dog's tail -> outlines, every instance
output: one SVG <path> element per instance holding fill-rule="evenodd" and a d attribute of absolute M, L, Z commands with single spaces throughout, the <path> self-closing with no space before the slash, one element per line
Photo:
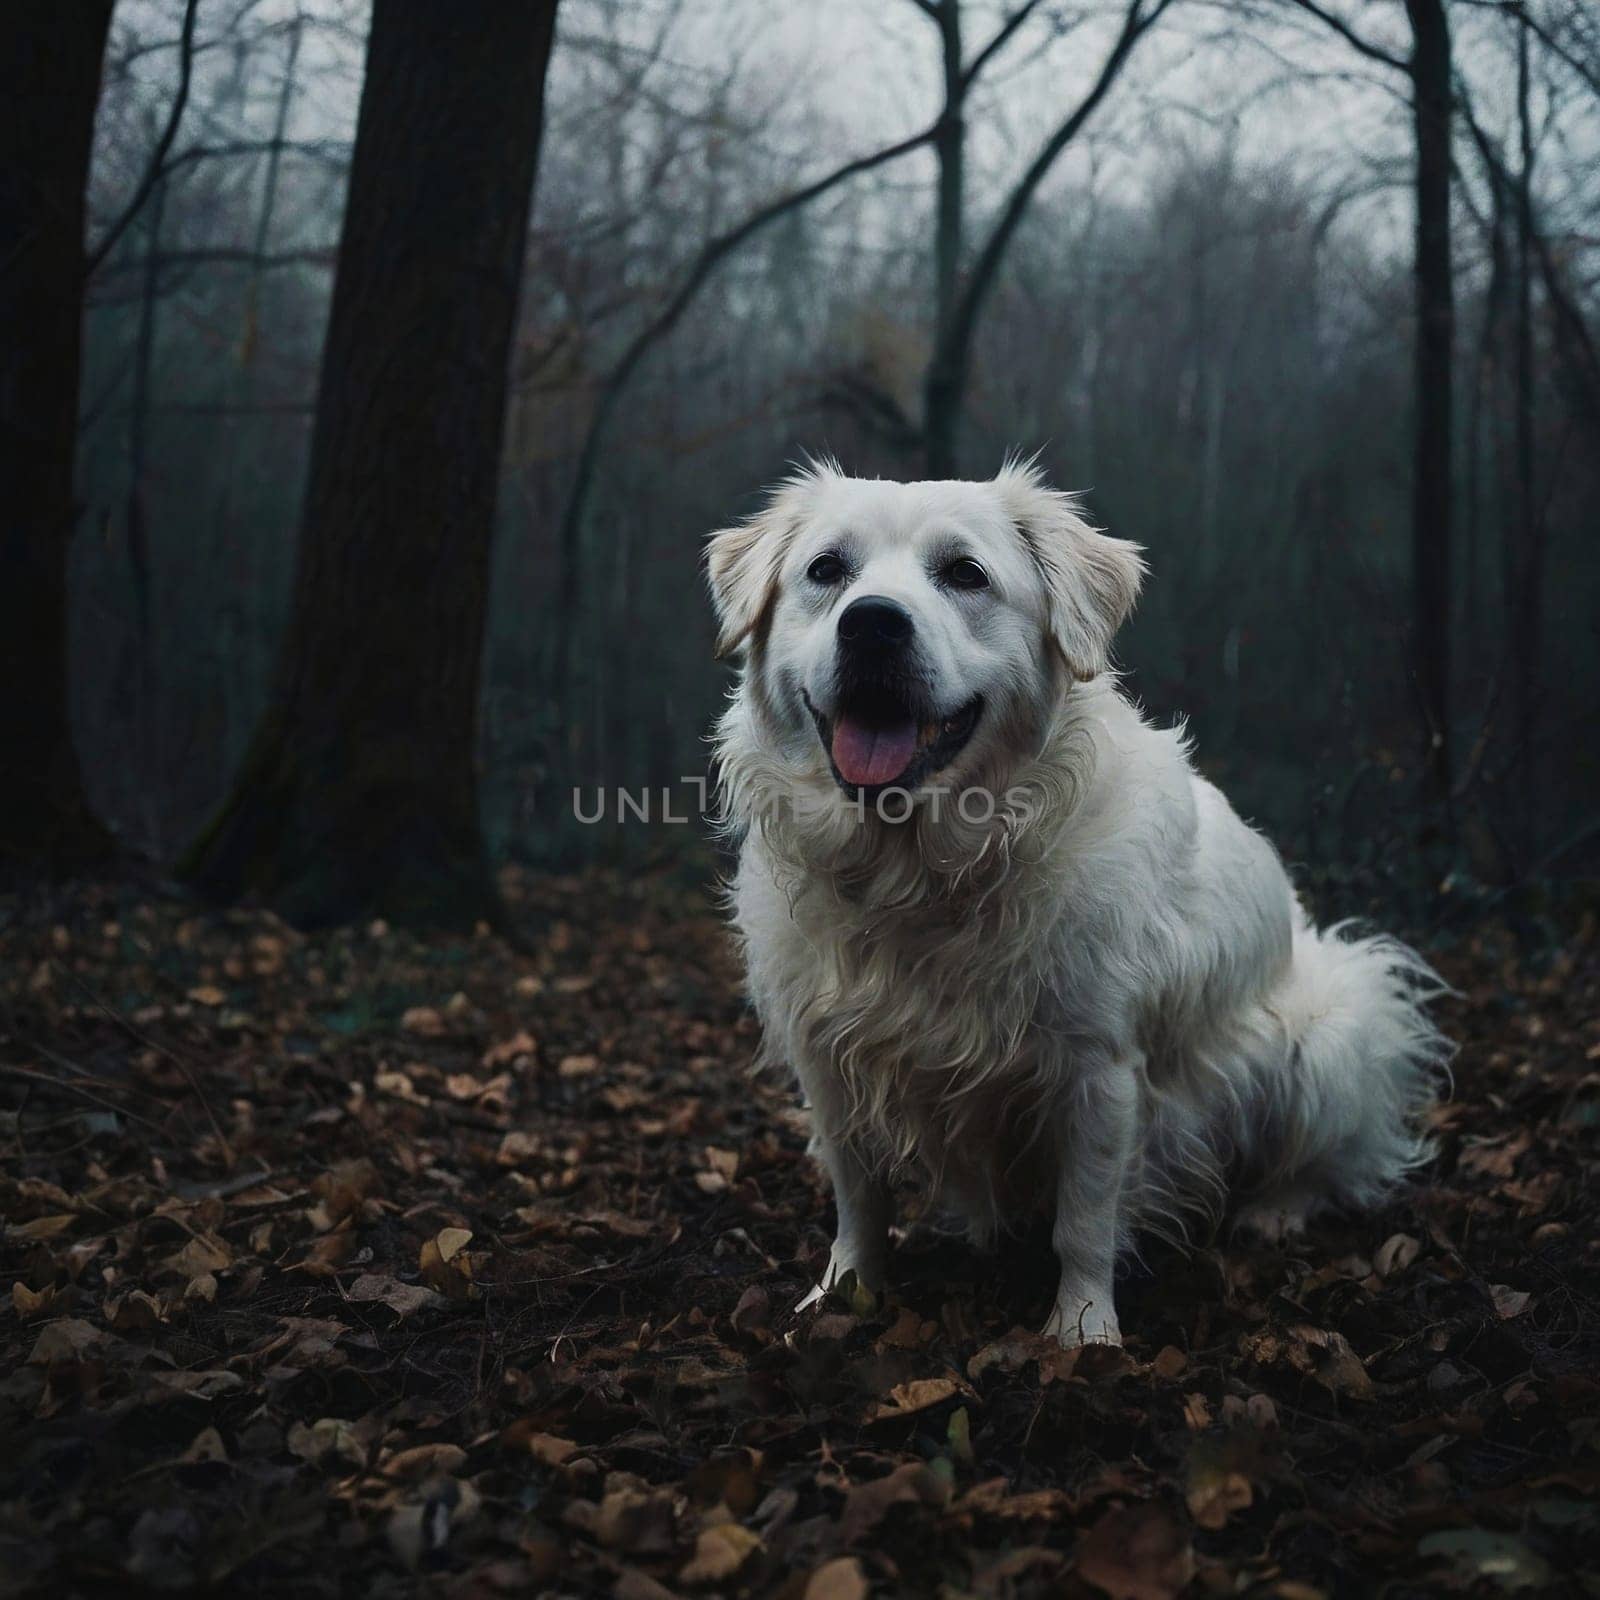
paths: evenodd
<path fill-rule="evenodd" d="M 1256 1147 L 1260 1188 L 1290 1192 L 1316 1210 L 1327 1204 L 1365 1209 L 1383 1200 L 1407 1173 L 1429 1160 L 1434 1150 L 1423 1124 L 1447 1078 L 1453 1047 L 1432 1021 L 1426 1007 L 1448 988 L 1420 955 L 1399 941 L 1384 935 L 1358 936 L 1345 923 L 1320 931 L 1297 914 L 1290 971 L 1265 1004 L 1288 1038 L 1289 1061 L 1259 1085 L 1268 1099 L 1267 1139 Z"/>

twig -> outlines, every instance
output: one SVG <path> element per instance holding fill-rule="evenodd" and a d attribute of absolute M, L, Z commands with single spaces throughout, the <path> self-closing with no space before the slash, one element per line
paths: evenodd
<path fill-rule="evenodd" d="M 130 1021 L 101 999 L 89 985 L 69 968 L 63 967 L 62 971 L 106 1017 L 121 1027 L 135 1040 L 156 1051 L 177 1066 L 204 1110 L 221 1145 L 226 1165 L 231 1168 L 236 1160 L 236 1155 L 215 1110 L 189 1064 L 173 1051 L 142 1032 Z"/>
<path fill-rule="evenodd" d="M 39 1071 L 6 1063 L 0 1063 L 0 1074 L 42 1084 L 82 1096 L 114 1114 L 140 1124 L 165 1138 L 169 1132 L 159 1124 L 92 1090 L 86 1084 Z"/>
<path fill-rule="evenodd" d="M 85 258 L 85 276 L 92 275 L 104 261 L 145 204 L 156 185 L 165 175 L 166 163 L 187 103 L 193 74 L 194 32 L 199 0 L 187 0 L 179 44 L 179 80 L 167 121 L 153 151 L 143 177 L 123 211 L 108 228 L 97 245 L 88 251 Z"/>

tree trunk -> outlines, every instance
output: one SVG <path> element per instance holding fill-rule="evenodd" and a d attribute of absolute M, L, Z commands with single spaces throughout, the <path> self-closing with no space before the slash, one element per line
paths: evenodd
<path fill-rule="evenodd" d="M 1406 0 L 1414 40 L 1411 62 L 1416 150 L 1416 254 L 1415 428 L 1412 508 L 1413 648 L 1425 731 L 1424 794 L 1448 830 L 1452 765 L 1450 745 L 1451 699 L 1450 623 L 1452 516 L 1451 452 L 1454 312 L 1450 227 L 1452 72 L 1449 28 L 1443 0 Z"/>
<path fill-rule="evenodd" d="M 375 912 L 411 922 L 462 925 L 498 912 L 479 827 L 476 742 L 480 668 L 509 358 L 557 0 L 479 0 L 469 20 L 439 0 L 376 0 L 316 418 L 291 613 L 271 706 L 254 737 L 231 796 L 182 866 L 201 891 L 225 900 L 253 891 L 302 924 L 325 924 Z"/>
<path fill-rule="evenodd" d="M 0 486 L 0 638 L 5 641 L 0 691 L 0 882 L 86 869 L 109 859 L 112 842 L 88 809 L 70 729 L 67 621 L 67 556 L 75 515 L 73 488 L 83 313 L 85 194 L 111 0 L 14 0 L 5 15 L 5 47 L 0 52 Z"/>
<path fill-rule="evenodd" d="M 162 770 L 158 754 L 154 654 L 151 601 L 152 590 L 148 506 L 149 433 L 162 261 L 162 235 L 167 195 L 166 178 L 158 179 L 144 208 L 146 243 L 129 415 L 128 458 L 129 478 L 125 509 L 125 531 L 134 604 L 135 646 L 135 783 L 144 811 L 137 819 L 139 848 L 153 856 L 160 855 Z"/>
<path fill-rule="evenodd" d="M 1514 615 L 1510 635 L 1512 673 L 1515 686 L 1517 823 L 1520 854 L 1524 865 L 1532 860 L 1537 834 L 1537 747 L 1538 699 L 1543 622 L 1543 520 L 1536 502 L 1534 327 L 1532 293 L 1534 223 L 1532 196 L 1534 152 L 1530 99 L 1527 21 L 1519 17 L 1517 28 L 1517 104 L 1520 158 L 1516 194 L 1515 456 L 1516 460 L 1516 580 L 1511 597 Z"/>
<path fill-rule="evenodd" d="M 943 121 L 934 142 L 938 176 L 935 233 L 935 280 L 934 353 L 925 378 L 924 408 L 925 452 L 929 477 L 944 478 L 955 476 L 962 379 L 949 360 L 942 360 L 942 336 L 955 314 L 965 234 L 964 200 L 965 140 L 961 0 L 942 0 L 936 18 L 940 34 L 944 86 Z"/>
<path fill-rule="evenodd" d="M 935 346 L 926 381 L 924 426 L 927 475 L 933 479 L 956 477 L 960 468 L 960 434 L 973 345 L 980 315 L 1007 251 L 1041 182 L 1103 100 L 1142 36 L 1152 27 L 1173 0 L 1128 1 L 1120 31 L 1089 92 L 1052 134 L 1004 201 L 997 219 L 943 322 L 935 329 Z"/>

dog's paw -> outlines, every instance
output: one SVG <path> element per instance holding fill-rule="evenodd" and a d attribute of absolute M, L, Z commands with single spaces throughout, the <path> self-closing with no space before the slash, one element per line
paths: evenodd
<path fill-rule="evenodd" d="M 828 1291 L 823 1284 L 819 1283 L 797 1303 L 794 1309 L 796 1314 L 804 1313 L 821 1303 Z"/>
<path fill-rule="evenodd" d="M 1114 1310 L 1100 1311 L 1092 1301 L 1073 1308 L 1071 1315 L 1059 1302 L 1053 1310 L 1042 1331 L 1045 1336 L 1053 1337 L 1065 1350 L 1099 1344 L 1121 1347 L 1123 1340 Z"/>
<path fill-rule="evenodd" d="M 808 1312 L 820 1304 L 827 1296 L 832 1295 L 845 1304 L 856 1316 L 869 1316 L 877 1309 L 878 1295 L 863 1279 L 854 1267 L 837 1270 L 831 1262 L 822 1282 L 816 1285 L 795 1307 L 796 1314 Z"/>
<path fill-rule="evenodd" d="M 1309 1218 L 1309 1204 L 1300 1197 L 1264 1197 L 1242 1208 L 1235 1219 L 1234 1232 L 1268 1245 L 1277 1245 L 1302 1236 L 1306 1231 Z"/>

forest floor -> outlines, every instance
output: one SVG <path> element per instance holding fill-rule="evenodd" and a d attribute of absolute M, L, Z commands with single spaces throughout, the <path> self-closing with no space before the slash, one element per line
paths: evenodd
<path fill-rule="evenodd" d="M 537 935 L 528 954 L 493 939 L 420 941 L 379 926 L 303 938 L 262 913 L 207 914 L 120 888 L 84 889 L 45 907 L 0 906 L 0 1593 L 96 1595 L 212 1589 L 238 1596 L 780 1595 L 809 1600 L 894 1596 L 1341 1596 L 1600 1592 L 1600 954 L 1591 917 L 1537 964 L 1489 925 L 1437 955 L 1459 993 L 1441 1012 L 1462 1047 L 1435 1166 L 1383 1214 L 1320 1225 L 1294 1247 L 1153 1248 L 1120 1288 L 1127 1348 L 1064 1353 L 1037 1337 L 1054 1284 L 1046 1238 L 1021 1239 L 991 1259 L 918 1222 L 897 1249 L 891 1294 L 798 1319 L 791 1310 L 825 1257 L 831 1209 L 789 1090 L 747 1077 L 756 1034 L 706 894 L 601 876 L 512 886 Z"/>

